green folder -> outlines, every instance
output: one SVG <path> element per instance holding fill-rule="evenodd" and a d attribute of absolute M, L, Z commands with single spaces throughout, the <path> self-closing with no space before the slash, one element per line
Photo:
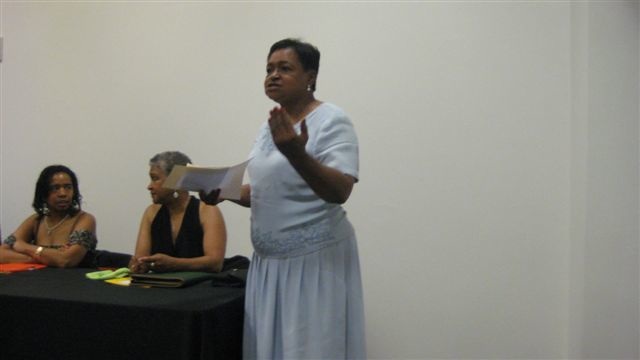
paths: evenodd
<path fill-rule="evenodd" d="M 157 273 L 135 274 L 131 274 L 131 286 L 153 287 L 176 288 L 185 287 L 205 281 L 213 279 L 214 275 L 213 273 L 203 272 L 170 272 L 168 273 Z"/>

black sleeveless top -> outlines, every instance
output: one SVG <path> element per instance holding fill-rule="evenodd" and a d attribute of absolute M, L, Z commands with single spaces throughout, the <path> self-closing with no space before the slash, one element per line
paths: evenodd
<path fill-rule="evenodd" d="M 191 196 L 185 212 L 181 226 L 174 245 L 172 240 L 170 215 L 167 207 L 163 205 L 156 215 L 151 225 L 151 254 L 162 253 L 173 257 L 184 258 L 190 258 L 204 256 L 203 245 L 203 231 L 199 217 L 199 200 Z"/>

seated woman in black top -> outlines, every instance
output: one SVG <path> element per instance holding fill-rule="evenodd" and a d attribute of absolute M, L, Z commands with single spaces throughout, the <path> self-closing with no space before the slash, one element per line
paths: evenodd
<path fill-rule="evenodd" d="M 175 165 L 185 165 L 192 162 L 187 156 L 179 152 L 164 152 L 154 156 L 149 163 L 150 184 L 146 187 L 150 192 L 153 203 L 147 208 L 142 217 L 135 252 L 129 265 L 132 272 L 139 273 L 147 272 L 196 271 L 217 272 L 222 269 L 226 245 L 226 230 L 223 216 L 218 208 L 201 202 L 186 191 L 163 188 L 163 183 Z"/>
<path fill-rule="evenodd" d="M 81 266 L 82 267 L 93 266 L 97 241 L 95 234 L 96 228 L 96 222 L 94 216 L 81 210 L 81 197 L 77 178 L 74 172 L 64 165 L 51 165 L 42 170 L 36 184 L 34 199 L 32 205 L 36 213 L 28 217 L 4 242 L 0 248 L 0 263 L 40 263 L 53 267 L 65 268 Z"/>

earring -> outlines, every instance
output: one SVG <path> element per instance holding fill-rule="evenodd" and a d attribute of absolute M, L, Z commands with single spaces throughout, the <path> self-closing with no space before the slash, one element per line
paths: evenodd
<path fill-rule="evenodd" d="M 50 209 L 49 211 L 48 206 L 46 202 L 44 203 L 43 204 L 43 205 L 40 210 L 43 215 L 47 216 L 50 212 Z"/>
<path fill-rule="evenodd" d="M 308 91 L 306 92 L 311 92 L 312 90 L 312 88 L 310 84 L 308 84 L 306 90 Z"/>
<path fill-rule="evenodd" d="M 78 210 L 80 209 L 80 206 L 77 200 L 73 200 L 72 205 L 73 209 L 77 211 Z"/>
<path fill-rule="evenodd" d="M 179 196 L 178 192 L 176 191 L 174 191 L 172 195 L 174 199 L 177 199 Z"/>

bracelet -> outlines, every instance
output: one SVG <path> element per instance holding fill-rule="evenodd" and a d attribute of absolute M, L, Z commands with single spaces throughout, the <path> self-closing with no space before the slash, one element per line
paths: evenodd
<path fill-rule="evenodd" d="M 42 252 L 43 252 L 44 248 L 41 246 L 39 246 L 36 250 L 34 254 L 34 257 L 40 257 Z"/>

